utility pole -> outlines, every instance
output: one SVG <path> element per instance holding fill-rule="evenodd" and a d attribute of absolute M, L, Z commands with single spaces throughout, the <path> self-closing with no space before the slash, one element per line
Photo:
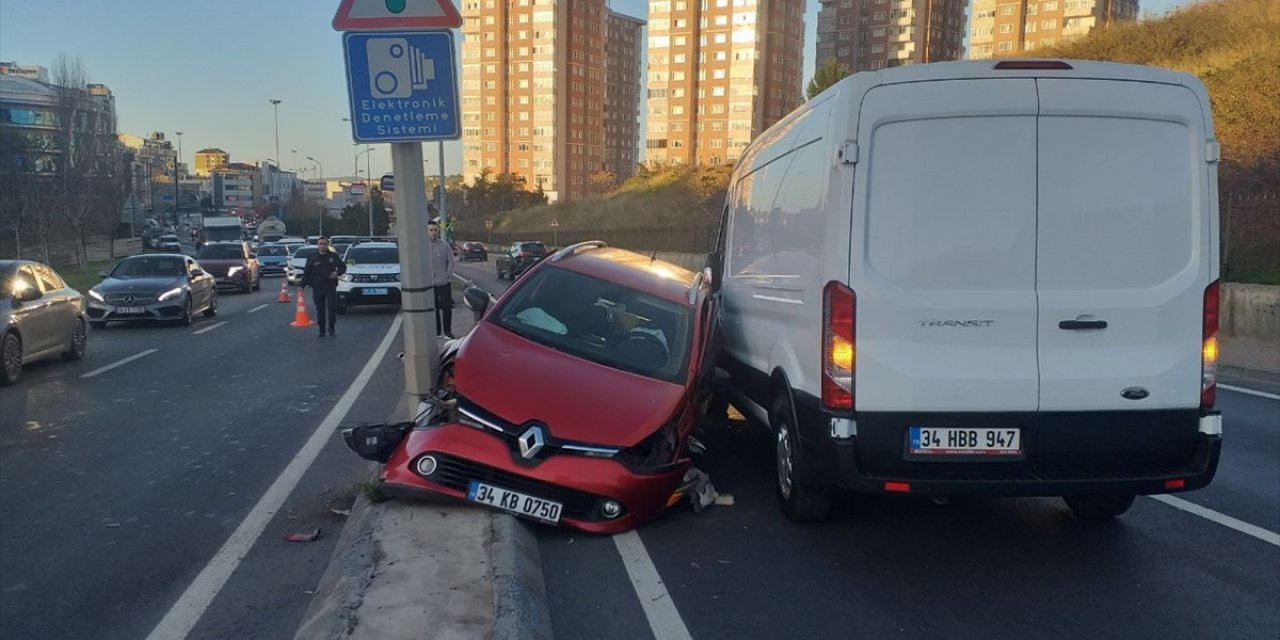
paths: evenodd
<path fill-rule="evenodd" d="M 273 107 L 274 116 L 275 140 L 275 157 L 278 164 L 280 156 L 279 145 L 278 111 L 278 105 L 283 101 L 278 99 L 269 99 L 269 101 Z"/>

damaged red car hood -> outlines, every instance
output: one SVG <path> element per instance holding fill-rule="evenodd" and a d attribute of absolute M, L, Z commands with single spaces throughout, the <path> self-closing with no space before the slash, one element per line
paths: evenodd
<path fill-rule="evenodd" d="M 597 364 L 539 345 L 486 322 L 481 322 L 461 347 L 455 366 L 455 383 L 459 394 L 485 410 L 515 425 L 538 419 L 556 437 L 586 443 L 620 447 L 631 447 L 656 431 L 673 416 L 685 391 L 682 386 Z"/>

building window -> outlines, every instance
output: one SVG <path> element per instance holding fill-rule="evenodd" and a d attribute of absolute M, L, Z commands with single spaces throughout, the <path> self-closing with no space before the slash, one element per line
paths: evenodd
<path fill-rule="evenodd" d="M 1014 29 L 1014 25 L 1010 24 L 1001 24 L 1000 27 L 1000 33 L 1005 34 L 1012 33 Z"/>
<path fill-rule="evenodd" d="M 998 50 L 1002 52 L 1007 52 L 1012 51 L 1014 45 L 1010 42 L 1006 41 L 1007 42 L 1000 42 L 998 45 Z"/>

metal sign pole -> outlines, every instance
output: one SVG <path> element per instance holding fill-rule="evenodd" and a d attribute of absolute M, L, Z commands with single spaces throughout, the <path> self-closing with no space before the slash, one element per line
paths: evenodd
<path fill-rule="evenodd" d="M 427 230 L 428 219 L 422 144 L 418 142 L 398 142 L 391 145 L 393 169 L 399 193 L 395 199 L 395 206 L 402 273 L 402 299 L 405 381 L 406 394 L 418 399 L 430 396 L 436 374 L 438 351 L 434 330 L 435 303 L 432 287 L 434 276 Z"/>

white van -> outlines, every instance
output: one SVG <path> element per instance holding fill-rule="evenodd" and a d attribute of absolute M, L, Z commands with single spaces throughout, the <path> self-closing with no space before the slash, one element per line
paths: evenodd
<path fill-rule="evenodd" d="M 1217 145 L 1206 90 L 1195 77 L 1160 69 L 1093 62 L 1009 60 L 927 64 L 852 75 L 813 99 L 760 136 L 744 153 L 731 179 L 718 248 L 711 261 L 723 308 L 723 366 L 731 375 L 735 404 L 772 428 L 776 436 L 777 492 L 785 515 L 798 522 L 826 517 L 833 488 L 919 495 L 1062 496 L 1078 518 L 1110 518 L 1127 510 L 1136 495 L 1192 490 L 1210 483 L 1219 461 L 1221 417 L 1214 409 L 1218 291 Z"/>

